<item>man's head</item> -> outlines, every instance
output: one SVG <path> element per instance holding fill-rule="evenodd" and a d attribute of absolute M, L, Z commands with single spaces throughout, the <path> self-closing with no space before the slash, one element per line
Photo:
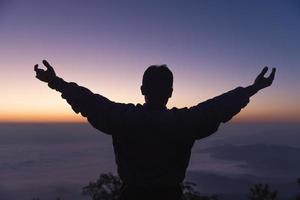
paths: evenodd
<path fill-rule="evenodd" d="M 145 96 L 145 101 L 150 107 L 157 108 L 163 108 L 167 104 L 168 100 L 172 95 L 173 89 L 173 75 L 172 73 L 166 65 L 150 65 L 152 66 L 148 67 L 144 73 L 143 78 L 141 89 L 142 94 Z"/>

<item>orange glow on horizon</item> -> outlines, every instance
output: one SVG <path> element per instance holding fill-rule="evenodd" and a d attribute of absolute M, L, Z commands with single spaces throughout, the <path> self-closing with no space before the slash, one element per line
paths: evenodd
<path fill-rule="evenodd" d="M 58 122 L 56 123 L 70 122 L 79 123 L 86 122 L 86 119 L 80 116 L 81 115 L 71 114 L 46 114 L 41 115 L 39 114 L 19 114 L 17 115 L 0 115 L 0 122 L 3 123 L 8 123 L 12 122 L 13 123 L 20 123 L 43 122 Z"/>
<path fill-rule="evenodd" d="M 80 123 L 87 122 L 87 119 L 83 117 L 79 114 L 76 114 L 70 110 L 66 111 L 56 112 L 54 111 L 45 113 L 41 112 L 29 113 L 24 112 L 22 113 L 4 113 L 0 114 L 0 123 L 10 123 L 10 122 L 14 123 L 18 123 L 45 122 L 49 122 L 62 123 L 66 122 L 75 123 Z M 285 111 L 281 111 L 279 116 L 278 111 L 271 111 L 266 110 L 260 111 L 256 108 L 247 108 L 242 110 L 237 116 L 233 117 L 232 122 L 300 122 L 300 116 L 298 112 Z"/>
<path fill-rule="evenodd" d="M 86 123 L 87 119 L 80 116 L 74 115 L 76 116 L 64 115 L 45 115 L 41 116 L 33 115 L 30 116 L 26 115 L 20 115 L 16 116 L 0 116 L 0 123 Z M 278 117 L 273 116 L 269 114 L 266 114 L 262 115 L 239 116 L 234 117 L 231 121 L 239 123 L 240 122 L 289 122 L 293 123 L 294 122 L 299 124 L 300 120 L 299 116 L 288 116 L 280 118 Z"/>

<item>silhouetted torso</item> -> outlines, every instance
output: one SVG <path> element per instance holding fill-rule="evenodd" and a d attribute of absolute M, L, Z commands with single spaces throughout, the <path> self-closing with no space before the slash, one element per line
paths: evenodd
<path fill-rule="evenodd" d="M 92 93 L 91 91 L 74 83 L 67 83 L 62 80 L 58 80 L 55 82 L 57 90 L 62 91 L 62 97 L 65 98 L 75 111 L 80 113 L 87 118 L 90 123 L 97 129 L 105 133 L 112 135 L 114 148 L 119 175 L 124 183 L 127 192 L 132 200 L 134 195 L 139 195 L 138 191 L 143 191 L 143 193 L 155 194 L 155 191 L 165 191 L 165 194 L 159 193 L 162 198 L 164 195 L 171 196 L 181 192 L 179 184 L 183 181 L 190 157 L 191 153 L 191 148 L 196 140 L 209 136 L 217 130 L 221 122 L 225 122 L 229 120 L 243 108 L 249 101 L 249 96 L 245 88 L 240 87 L 214 98 L 190 108 L 156 109 L 151 109 L 147 105 L 115 103 L 100 95 Z M 130 191 L 136 191 L 136 193 L 130 193 Z"/>
<path fill-rule="evenodd" d="M 133 112 L 136 116 L 125 117 L 124 121 L 114 127 L 113 143 L 120 176 L 128 184 L 148 187 L 151 186 L 173 186 L 181 183 L 184 178 L 186 169 L 189 161 L 191 148 L 195 140 L 193 137 L 189 137 L 188 133 L 184 138 L 184 130 L 178 125 L 176 125 L 176 120 L 175 113 L 180 111 L 176 109 L 170 110 L 153 110 L 146 108 L 141 105 L 138 105 L 133 108 Z"/>

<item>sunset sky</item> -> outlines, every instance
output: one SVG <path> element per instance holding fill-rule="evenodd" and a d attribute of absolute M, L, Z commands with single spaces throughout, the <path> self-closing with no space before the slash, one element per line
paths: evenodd
<path fill-rule="evenodd" d="M 42 59 L 47 59 L 54 67 L 58 75 L 68 81 L 73 81 L 117 102 L 131 103 L 143 103 L 143 97 L 140 92 L 141 81 L 144 70 L 151 64 L 167 64 L 174 74 L 174 93 L 167 107 L 189 107 L 239 86 L 247 86 L 253 83 L 256 76 L 264 66 L 277 67 L 277 74 L 273 86 L 264 90 L 251 99 L 251 104 L 234 120 L 241 121 L 300 121 L 300 1 L 294 0 L 276 1 L 242 1 L 234 0 L 224 1 L 206 0 L 184 1 L 101 1 L 92 1 L 16 0 L 0 0 L 0 112 L 0 122 L 10 122 L 53 121 L 57 122 L 72 121 L 85 121 L 82 117 L 76 115 L 60 95 L 35 78 L 33 67 L 37 63 L 41 65 Z"/>

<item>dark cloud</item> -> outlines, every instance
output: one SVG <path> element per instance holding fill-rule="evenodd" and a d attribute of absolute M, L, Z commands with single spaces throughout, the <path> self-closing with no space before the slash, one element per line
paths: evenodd
<path fill-rule="evenodd" d="M 84 186 L 80 185 L 65 181 L 67 182 L 62 182 L 53 184 L 53 183 L 27 184 L 25 185 L 21 188 L 1 188 L 0 186 L 0 199 L 3 200 L 26 199 L 39 198 L 45 200 L 51 200 L 56 199 L 59 197 L 63 199 L 81 200 L 85 200 L 90 199 L 85 197 L 81 195 L 82 187 Z"/>
<path fill-rule="evenodd" d="M 0 170 L 19 170 L 23 168 L 30 167 L 31 167 L 37 162 L 34 160 L 26 160 L 22 161 L 18 161 L 12 162 L 1 163 L 0 161 Z"/>
<path fill-rule="evenodd" d="M 230 123 L 228 124 L 223 124 L 217 133 L 216 133 L 204 140 L 208 143 L 213 145 L 232 144 L 265 144 L 286 145 L 291 146 L 300 147 L 300 124 L 298 123 L 266 123 Z M 200 142 L 203 143 L 203 140 Z"/>
<path fill-rule="evenodd" d="M 233 161 L 238 161 L 244 163 L 239 165 L 240 167 L 249 169 L 257 171 L 261 171 L 271 173 L 300 173 L 300 148 L 285 146 L 275 145 L 257 144 L 251 145 L 225 145 L 209 148 L 200 152 L 209 152 L 213 158 L 224 160 Z"/>
<path fill-rule="evenodd" d="M 260 177 L 246 174 L 237 176 L 233 176 L 223 175 L 207 172 L 199 171 L 187 171 L 186 181 L 191 181 L 197 184 L 197 187 L 200 192 L 204 194 L 216 194 L 223 200 L 231 200 L 233 199 L 238 200 L 242 200 L 247 199 L 247 195 L 249 194 L 249 188 L 255 184 L 260 183 L 265 184 L 265 183 L 269 184 L 271 189 L 274 190 L 276 189 L 280 191 L 280 199 L 287 199 L 288 197 L 295 196 L 299 190 L 299 186 L 297 184 L 296 179 L 294 180 L 283 182 L 277 179 L 265 177 Z"/>
<path fill-rule="evenodd" d="M 13 124 L 7 123 L 9 124 L 0 124 L 0 128 L 1 136 L 0 145 L 3 144 L 19 144 L 30 144 L 38 145 L 36 144 L 47 145 L 71 143 L 79 143 L 87 142 L 91 143 L 99 143 L 99 141 L 107 141 L 107 145 L 110 145 L 111 138 L 107 135 L 103 134 L 95 129 L 89 124 L 76 124 L 72 123 L 56 124 L 17 124 L 19 123 Z"/>

